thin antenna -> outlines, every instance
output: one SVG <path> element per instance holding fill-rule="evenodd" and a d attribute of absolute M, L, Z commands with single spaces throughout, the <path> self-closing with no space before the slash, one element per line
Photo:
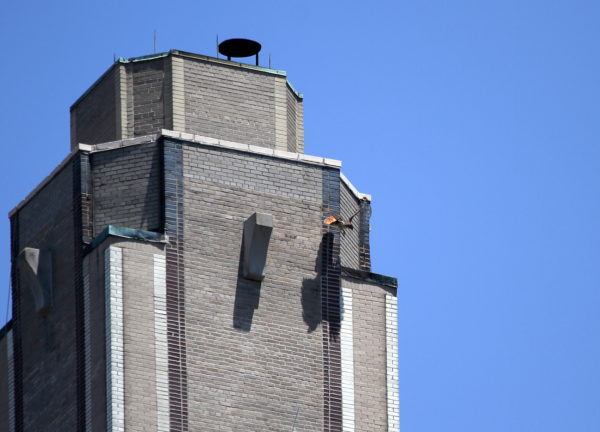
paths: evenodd
<path fill-rule="evenodd" d="M 156 55 L 157 49 L 157 32 L 158 31 L 154 30 L 154 35 L 153 40 L 154 52 Z"/>
<path fill-rule="evenodd" d="M 291 430 L 291 432 L 296 432 L 296 430 L 295 428 L 298 416 L 299 411 L 299 407 L 298 405 L 296 412 L 293 424 Z"/>
<path fill-rule="evenodd" d="M 269 69 L 272 69 L 271 62 L 271 54 L 269 54 Z"/>
<path fill-rule="evenodd" d="M 217 33 L 216 38 L 216 57 L 219 58 L 219 38 Z"/>
<path fill-rule="evenodd" d="M 116 62 L 116 53 L 113 53 L 113 63 Z"/>

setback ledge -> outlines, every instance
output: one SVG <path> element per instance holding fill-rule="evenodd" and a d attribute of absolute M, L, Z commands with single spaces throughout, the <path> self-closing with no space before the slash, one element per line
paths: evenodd
<path fill-rule="evenodd" d="M 88 246 L 84 249 L 84 255 L 89 253 L 104 241 L 107 237 L 111 236 L 130 239 L 138 240 L 155 243 L 167 243 L 169 237 L 160 233 L 131 228 L 108 225 L 100 234 L 96 236 Z"/>
<path fill-rule="evenodd" d="M 375 283 L 396 289 L 398 284 L 397 282 L 397 278 L 393 277 L 370 272 L 350 268 L 342 266 L 341 269 L 342 276 L 344 276 L 362 280 L 365 281 Z"/>
<path fill-rule="evenodd" d="M 264 155 L 282 159 L 290 160 L 324 166 L 329 166 L 337 168 L 341 168 L 342 163 L 338 160 L 303 154 L 271 149 L 264 147 L 257 146 L 229 141 L 187 133 L 162 129 L 162 136 L 201 144 L 207 146 L 220 147 L 243 152 Z"/>
<path fill-rule="evenodd" d="M 243 152 L 264 155 L 276 158 L 290 160 L 315 165 L 332 167 L 340 169 L 342 164 L 339 160 L 308 155 L 301 153 L 296 153 L 222 140 L 193 134 L 162 129 L 161 133 L 153 134 L 121 140 L 96 144 L 89 144 L 79 143 L 63 161 L 47 176 L 22 200 L 9 212 L 9 218 L 15 214 L 30 200 L 61 170 L 71 161 L 73 157 L 81 151 L 85 152 L 94 153 L 156 142 L 161 137 L 167 137 L 197 143 L 207 146 L 220 147 Z M 370 200 L 370 195 L 361 194 L 346 180 L 347 184 L 359 198 L 366 197 Z M 343 181 L 346 176 L 342 176 Z"/>

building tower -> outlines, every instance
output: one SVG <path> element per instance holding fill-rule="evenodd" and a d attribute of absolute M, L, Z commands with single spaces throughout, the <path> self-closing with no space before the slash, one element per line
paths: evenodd
<path fill-rule="evenodd" d="M 11 233 L 13 319 L 0 332 L 0 430 L 9 432 L 192 431 L 399 431 L 396 279 L 371 272 L 369 241 L 371 196 L 358 192 L 340 171 L 340 161 L 303 154 L 303 97 L 288 82 L 282 71 L 174 50 L 167 53 L 116 61 L 71 107 L 71 152 L 57 168 L 10 213 Z"/>

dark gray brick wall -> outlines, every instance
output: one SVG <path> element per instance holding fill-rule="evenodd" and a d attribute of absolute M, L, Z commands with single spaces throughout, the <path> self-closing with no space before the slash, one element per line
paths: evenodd
<path fill-rule="evenodd" d="M 0 337 L 0 431 L 9 431 L 9 416 L 8 411 L 9 407 L 8 394 L 9 389 L 8 386 L 8 363 L 7 340 L 6 334 L 4 337 Z"/>
<path fill-rule="evenodd" d="M 23 431 L 39 431 L 76 430 L 77 420 L 77 394 L 76 326 L 73 270 L 74 266 L 74 227 L 72 166 L 68 164 L 15 215 L 17 228 L 15 249 L 20 252 L 24 247 L 49 248 L 53 251 L 54 308 L 45 316 L 36 313 L 32 294 L 24 280 L 18 279 L 15 288 L 20 291 L 18 306 L 19 312 L 12 315 L 21 320 L 20 330 L 22 351 Z"/>
<path fill-rule="evenodd" d="M 82 143 L 93 144 L 111 141 L 115 140 L 119 138 L 117 130 L 117 106 L 118 76 L 117 69 L 113 68 L 107 72 L 95 86 L 90 90 L 88 94 L 75 105 L 71 109 L 76 111 L 73 119 L 76 123 L 76 136 L 72 144 Z"/>
<path fill-rule="evenodd" d="M 343 278 L 343 286 L 352 289 L 353 305 L 353 337 L 354 345 L 355 423 L 356 431 L 367 432 L 387 432 L 387 376 L 385 310 L 385 296 L 387 291 L 377 285 L 350 278 Z"/>
<path fill-rule="evenodd" d="M 165 127 L 165 112 L 164 107 L 165 85 L 165 63 L 171 59 L 160 58 L 153 60 L 138 62 L 127 65 L 131 72 L 133 99 L 134 136 L 141 136 L 157 132 L 161 129 Z"/>
<path fill-rule="evenodd" d="M 353 220 L 354 229 L 345 229 L 341 234 L 341 262 L 343 266 L 349 267 L 355 269 L 359 269 L 359 245 L 360 219 L 358 214 Z M 348 220 L 355 212 L 359 210 L 359 202 L 347 186 L 341 181 L 340 191 L 341 211 L 341 216 Z"/>
<path fill-rule="evenodd" d="M 288 430 L 292 424 L 295 412 L 299 409 L 297 431 L 323 431 L 323 371 L 321 313 L 319 282 L 320 263 L 319 250 L 321 241 L 322 167 L 314 166 L 248 154 L 184 144 L 184 245 L 188 391 L 189 403 L 189 430 Z M 271 213 L 274 218 L 274 227 L 269 248 L 264 282 L 259 283 L 243 279 L 240 274 L 243 222 L 254 212 Z"/>
<path fill-rule="evenodd" d="M 106 432 L 106 369 L 105 302 L 104 259 L 104 249 L 109 246 L 109 242 L 104 242 L 89 253 L 85 258 L 86 263 L 84 267 L 88 272 L 90 291 L 90 309 L 89 323 L 90 327 L 90 357 L 89 361 L 90 369 L 90 394 L 92 403 L 90 417 L 93 432 Z"/>
<path fill-rule="evenodd" d="M 95 153 L 90 156 L 92 169 L 94 230 L 95 235 L 99 234 L 108 224 L 146 230 L 156 231 L 161 229 L 161 184 L 162 180 L 161 151 L 160 147 L 157 143 L 131 146 L 104 152 Z"/>
<path fill-rule="evenodd" d="M 185 117 L 186 131 L 216 138 L 271 148 L 275 148 L 275 77 L 268 74 L 187 58 L 184 62 L 185 88 Z"/>

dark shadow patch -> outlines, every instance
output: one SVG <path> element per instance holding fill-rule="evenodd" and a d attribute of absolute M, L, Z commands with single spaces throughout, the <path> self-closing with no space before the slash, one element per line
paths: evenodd
<path fill-rule="evenodd" d="M 247 279 L 243 277 L 243 241 L 242 239 L 238 268 L 238 272 L 233 317 L 233 327 L 243 331 L 249 332 L 251 329 L 254 312 L 259 306 L 261 286 L 261 282 Z"/>
<path fill-rule="evenodd" d="M 321 293 L 321 262 L 323 239 L 318 250 L 317 258 L 315 264 L 316 277 L 312 279 L 304 278 L 301 290 L 301 303 L 303 320 L 308 327 L 307 332 L 311 333 L 318 327 L 322 320 Z"/>

